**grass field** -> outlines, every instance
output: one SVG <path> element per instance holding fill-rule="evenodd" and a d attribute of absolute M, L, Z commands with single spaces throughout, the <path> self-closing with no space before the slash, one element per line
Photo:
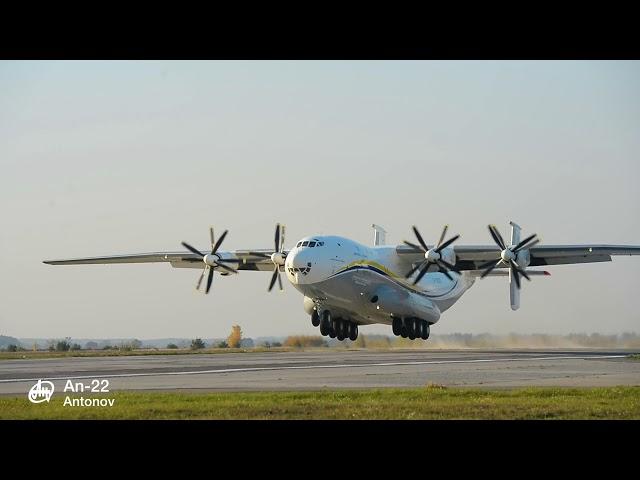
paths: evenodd
<path fill-rule="evenodd" d="M 0 419 L 640 419 L 640 387 L 587 388 L 583 389 L 557 388 L 534 388 L 506 390 L 463 389 L 429 386 L 422 388 L 343 391 L 231 393 L 148 393 L 118 392 L 101 396 L 88 396 L 84 398 L 110 398 L 115 400 L 113 407 L 62 406 L 66 396 L 58 394 L 49 403 L 31 404 L 25 395 L 18 397 L 0 397 Z M 69 398 L 80 398 L 79 394 Z"/>

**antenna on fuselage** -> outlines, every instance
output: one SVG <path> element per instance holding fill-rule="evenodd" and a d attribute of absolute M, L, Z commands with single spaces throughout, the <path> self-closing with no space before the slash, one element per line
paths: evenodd
<path fill-rule="evenodd" d="M 386 234 L 386 230 L 382 227 L 378 225 L 374 224 L 372 224 L 372 226 L 374 230 L 374 246 L 385 245 Z"/>

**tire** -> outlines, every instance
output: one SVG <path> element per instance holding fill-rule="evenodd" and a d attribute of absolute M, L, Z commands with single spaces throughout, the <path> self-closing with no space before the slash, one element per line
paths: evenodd
<path fill-rule="evenodd" d="M 337 337 L 342 340 L 346 337 L 345 332 L 346 323 L 345 320 L 341 319 L 337 319 L 334 325 Z"/>
<path fill-rule="evenodd" d="M 429 338 L 430 332 L 430 327 L 428 323 L 424 321 L 423 326 L 421 339 L 426 340 Z"/>
<path fill-rule="evenodd" d="M 325 336 L 329 335 L 332 329 L 332 324 L 330 311 L 326 310 L 322 312 L 320 324 L 320 331 L 323 336 Z"/>
<path fill-rule="evenodd" d="M 392 330 L 394 334 L 394 335 L 399 336 L 401 335 L 402 323 L 402 319 L 400 318 L 394 317 L 392 323 Z"/>
<path fill-rule="evenodd" d="M 400 334 L 401 337 L 403 338 L 407 338 L 408 334 L 406 325 L 403 324 L 401 327 Z"/>
<path fill-rule="evenodd" d="M 415 335 L 416 333 L 416 338 L 422 338 L 424 326 L 425 326 L 423 321 L 419 320 L 418 320 L 416 324 Z"/>
<path fill-rule="evenodd" d="M 320 324 L 320 317 L 317 311 L 318 310 L 314 310 L 311 316 L 311 322 L 314 327 L 318 327 Z"/>
<path fill-rule="evenodd" d="M 416 327 L 417 323 L 415 318 L 410 318 L 408 322 L 407 331 L 409 340 L 414 340 L 416 337 Z"/>
<path fill-rule="evenodd" d="M 336 338 L 337 335 L 335 329 L 332 327 L 329 332 L 329 337 L 332 338 Z"/>
<path fill-rule="evenodd" d="M 350 323 L 349 334 L 349 338 L 351 341 L 355 341 L 357 339 L 358 335 L 358 325 L 354 323 Z"/>

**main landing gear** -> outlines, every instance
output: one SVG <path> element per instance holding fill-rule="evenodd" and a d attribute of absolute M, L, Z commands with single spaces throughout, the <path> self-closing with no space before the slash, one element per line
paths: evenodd
<path fill-rule="evenodd" d="M 328 310 L 324 310 L 321 315 L 314 309 L 311 318 L 313 326 L 320 326 L 320 333 L 324 336 L 328 336 L 331 338 L 337 338 L 340 342 L 348 338 L 352 341 L 356 340 L 358 336 L 358 325 L 348 320 L 340 318 L 332 318 L 331 314 Z"/>
<path fill-rule="evenodd" d="M 414 317 L 408 317 L 402 318 L 394 317 L 392 324 L 392 328 L 394 335 L 413 340 L 419 338 L 426 340 L 429 338 L 430 332 L 430 326 L 428 322 Z"/>

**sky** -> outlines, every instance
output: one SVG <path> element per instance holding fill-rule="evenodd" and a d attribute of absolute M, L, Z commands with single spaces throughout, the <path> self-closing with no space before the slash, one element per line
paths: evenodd
<path fill-rule="evenodd" d="M 337 233 L 369 245 L 373 240 L 372 222 L 386 227 L 388 244 L 412 239 L 411 226 L 417 225 L 429 243 L 436 240 L 445 222 L 462 237 L 458 244 L 492 244 L 486 226 L 495 222 L 506 237 L 510 219 L 523 226 L 523 234 L 538 233 L 546 244 L 583 243 L 640 244 L 640 62 L 515 61 L 1 61 L 0 74 L 0 334 L 22 337 L 126 338 L 223 337 L 238 323 L 247 337 L 318 333 L 303 310 L 302 295 L 286 283 L 284 292 L 266 293 L 271 273 L 253 271 L 215 279 L 209 296 L 194 291 L 200 270 L 172 268 L 169 264 L 49 267 L 41 260 L 182 249 L 181 240 L 207 248 L 209 226 L 230 230 L 222 248 L 271 248 L 276 221 L 287 225 L 287 249 L 305 235 Z M 537 278 L 523 286 L 520 311 L 510 311 L 508 281 L 500 276 L 479 281 L 432 327 L 432 333 L 605 333 L 640 332 L 637 279 L 640 272 L 640 257 L 615 257 L 611 263 L 548 267 L 553 276 Z M 361 332 L 392 334 L 389 326 L 371 326 Z"/>

